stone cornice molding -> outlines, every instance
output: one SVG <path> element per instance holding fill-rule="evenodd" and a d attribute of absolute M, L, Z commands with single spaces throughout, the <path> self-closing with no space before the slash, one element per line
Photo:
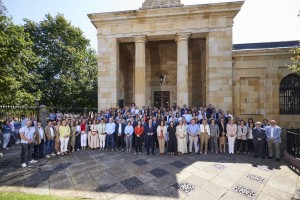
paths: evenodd
<path fill-rule="evenodd" d="M 233 57 L 241 57 L 258 56 L 265 56 L 282 55 L 292 55 L 294 54 L 290 51 L 294 49 L 294 47 L 284 47 L 282 48 L 272 48 L 254 49 L 250 49 L 234 50 L 232 51 L 233 55 Z"/>
<path fill-rule="evenodd" d="M 230 2 L 211 4 L 192 5 L 179 7 L 173 7 L 172 9 L 166 8 L 153 9 L 139 10 L 134 10 L 113 12 L 99 13 L 88 14 L 88 16 L 95 27 L 101 27 L 109 24 L 111 25 L 115 24 L 118 25 L 121 23 L 138 23 L 144 20 L 146 20 L 142 23 L 145 23 L 157 20 L 171 21 L 176 20 L 186 20 L 198 18 L 208 19 L 215 16 L 225 17 L 230 18 L 234 18 L 240 10 L 242 5 L 243 5 L 244 1 L 238 1 L 234 2 Z"/>

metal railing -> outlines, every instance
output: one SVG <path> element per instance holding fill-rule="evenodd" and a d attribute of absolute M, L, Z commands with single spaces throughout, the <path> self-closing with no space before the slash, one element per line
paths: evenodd
<path fill-rule="evenodd" d="M 286 145 L 287 153 L 291 155 L 296 158 L 300 159 L 300 129 L 287 129 L 286 134 Z"/>
<path fill-rule="evenodd" d="M 13 118 L 18 117 L 16 118 L 21 119 L 21 116 L 25 116 L 27 118 L 36 118 L 37 116 L 37 107 L 33 106 L 14 106 L 0 105 L 0 120 L 4 120 L 9 118 Z"/>

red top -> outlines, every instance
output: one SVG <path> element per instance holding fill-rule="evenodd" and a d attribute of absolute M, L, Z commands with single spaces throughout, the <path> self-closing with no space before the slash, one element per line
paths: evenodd
<path fill-rule="evenodd" d="M 144 131 L 144 127 L 142 125 L 141 127 L 135 126 L 134 132 L 135 130 L 135 135 L 140 136 L 142 135 Z"/>
<path fill-rule="evenodd" d="M 86 125 L 82 123 L 80 126 L 81 127 L 81 131 L 86 131 Z"/>

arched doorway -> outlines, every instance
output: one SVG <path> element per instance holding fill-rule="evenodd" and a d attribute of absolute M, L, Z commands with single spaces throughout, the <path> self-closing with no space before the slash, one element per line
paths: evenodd
<path fill-rule="evenodd" d="M 283 78 L 280 84 L 280 114 L 300 114 L 300 76 L 296 74 L 289 74 Z"/>

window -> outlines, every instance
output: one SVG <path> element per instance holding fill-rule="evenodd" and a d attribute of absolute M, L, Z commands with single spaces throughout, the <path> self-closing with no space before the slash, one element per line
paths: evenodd
<path fill-rule="evenodd" d="M 280 114 L 300 114 L 300 76 L 295 74 L 290 74 L 283 78 L 280 84 Z"/>

